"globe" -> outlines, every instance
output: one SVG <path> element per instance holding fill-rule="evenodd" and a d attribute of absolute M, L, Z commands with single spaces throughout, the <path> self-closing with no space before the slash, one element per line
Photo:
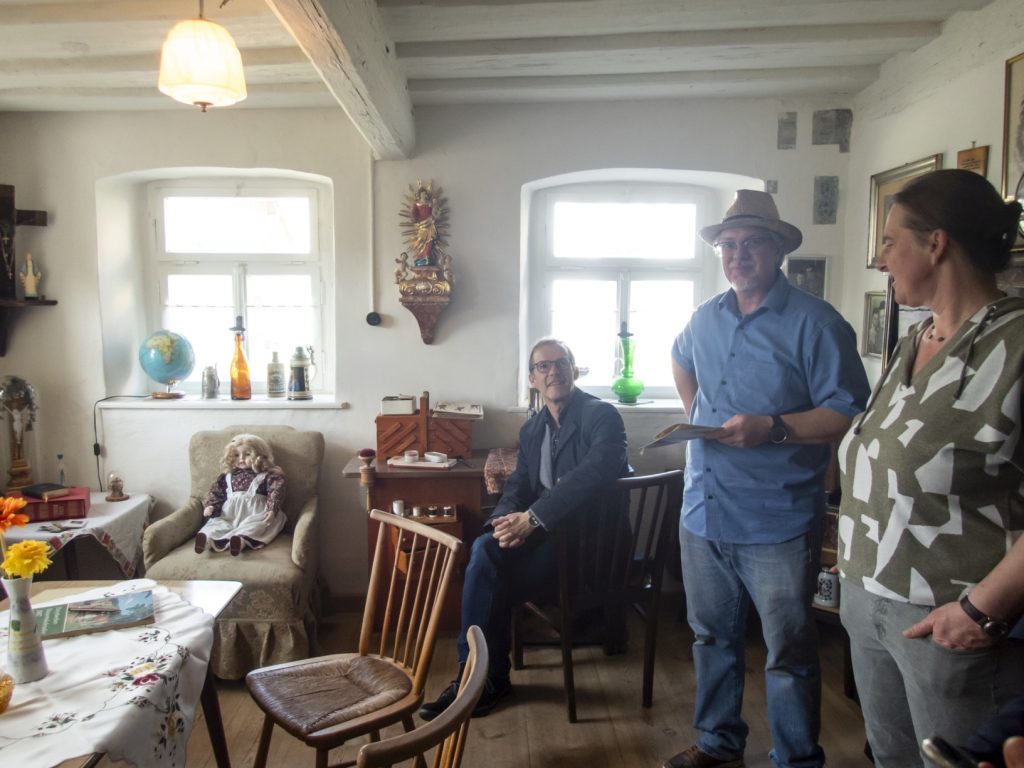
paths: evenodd
<path fill-rule="evenodd" d="M 161 329 L 148 336 L 139 347 L 139 358 L 140 364 L 146 374 L 152 379 L 166 386 L 166 392 L 154 392 L 153 397 L 182 397 L 184 393 L 172 391 L 173 385 L 187 378 L 194 368 L 195 357 L 192 346 L 183 336 L 165 329 Z"/>

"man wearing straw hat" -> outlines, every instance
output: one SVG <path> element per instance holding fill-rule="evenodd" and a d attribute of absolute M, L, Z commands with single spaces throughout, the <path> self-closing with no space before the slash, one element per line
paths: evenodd
<path fill-rule="evenodd" d="M 801 246 L 802 232 L 781 219 L 769 193 L 741 189 L 721 223 L 701 229 L 701 238 L 717 250 L 730 289 L 699 306 L 672 348 L 673 370 L 677 389 L 691 423 L 719 428 L 687 446 L 685 490 L 680 535 L 689 624 L 695 636 L 693 655 L 697 681 L 693 722 L 698 734 L 696 743 L 663 763 L 666 768 L 737 768 L 742 765 L 748 727 L 742 718 L 745 624 L 751 603 L 759 613 L 767 652 L 765 683 L 773 747 L 770 756 L 774 768 L 822 766 L 825 758 L 818 741 L 820 721 L 820 677 L 816 629 L 810 609 L 820 554 L 820 531 L 825 509 L 824 476 L 830 456 L 829 443 L 839 439 L 864 406 L 869 389 L 852 328 L 830 304 L 791 286 L 780 269 L 786 255 Z"/>

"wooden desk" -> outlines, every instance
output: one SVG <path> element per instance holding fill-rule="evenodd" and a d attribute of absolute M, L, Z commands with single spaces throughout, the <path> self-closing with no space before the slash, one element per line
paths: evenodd
<path fill-rule="evenodd" d="M 169 589 L 191 605 L 199 608 L 216 619 L 241 588 L 241 583 L 236 581 L 169 581 L 156 583 Z M 230 762 L 216 688 L 208 666 L 200 697 L 200 701 L 205 717 L 214 755 L 218 768 L 230 768 Z M 33 582 L 32 594 L 34 601 L 38 603 L 67 597 L 96 588 L 108 587 L 121 583 L 116 581 Z M 60 763 L 60 768 L 83 768 L 95 766 L 103 754 L 93 754 Z M 0 600 L 0 610 L 6 610 L 8 603 Z"/>
<path fill-rule="evenodd" d="M 369 504 L 373 508 L 391 512 L 393 500 L 403 499 L 408 514 L 413 505 L 436 506 L 452 505 L 457 508 L 458 523 L 445 529 L 460 538 L 465 544 L 464 553 L 457 565 L 446 599 L 441 625 L 447 629 L 459 628 L 461 597 L 465 564 L 468 560 L 469 547 L 481 531 L 485 519 L 484 504 L 486 497 L 484 486 L 484 466 L 488 451 L 475 451 L 469 460 L 461 460 L 449 470 L 414 469 L 374 462 L 375 474 L 373 485 L 369 487 Z M 368 518 L 367 543 L 369 560 L 372 564 L 379 526 Z M 343 470 L 343 477 L 358 478 L 360 465 L 357 457 L 352 457 Z M 392 550 L 387 563 L 389 567 L 393 561 L 395 554 Z"/>

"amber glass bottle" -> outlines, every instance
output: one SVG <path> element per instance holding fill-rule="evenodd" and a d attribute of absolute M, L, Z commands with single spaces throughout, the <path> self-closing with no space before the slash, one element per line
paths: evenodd
<path fill-rule="evenodd" d="M 243 345 L 244 327 L 242 323 L 242 316 L 236 316 L 236 326 L 230 329 L 235 332 L 235 345 L 234 352 L 230 367 L 231 395 L 231 400 L 251 400 L 251 381 L 249 367 Z"/>

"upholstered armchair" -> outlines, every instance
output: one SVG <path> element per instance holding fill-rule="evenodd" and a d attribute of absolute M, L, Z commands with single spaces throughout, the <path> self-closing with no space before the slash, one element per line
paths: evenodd
<path fill-rule="evenodd" d="M 317 539 L 318 483 L 324 451 L 324 435 L 313 431 L 297 431 L 290 427 L 241 425 L 215 431 L 201 431 L 192 436 L 189 447 L 191 482 L 188 501 L 182 507 L 147 528 L 142 543 L 147 577 L 160 580 L 237 580 L 244 586 L 217 620 L 211 664 L 212 673 L 223 679 L 239 679 L 254 668 L 305 658 L 315 650 L 318 590 L 318 560 Z M 194 549 L 194 536 L 203 524 L 203 502 L 217 475 L 225 447 L 232 437 L 244 431 L 265 438 L 286 478 L 284 510 L 288 520 L 282 533 L 262 550 L 247 549 L 238 557 L 210 550 L 198 555 Z"/>

